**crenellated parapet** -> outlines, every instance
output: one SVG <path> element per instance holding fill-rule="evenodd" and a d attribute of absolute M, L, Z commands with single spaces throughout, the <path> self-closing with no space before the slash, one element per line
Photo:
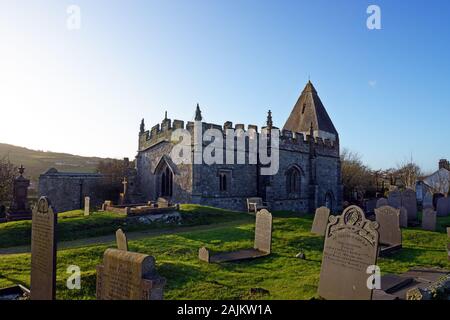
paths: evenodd
<path fill-rule="evenodd" d="M 281 150 L 286 150 L 300 152 L 310 152 L 310 148 L 313 146 L 317 154 L 333 156 L 339 156 L 339 144 L 338 140 L 334 141 L 329 139 L 323 139 L 319 137 L 313 137 L 312 140 L 310 135 L 296 132 L 292 132 L 288 130 L 280 130 L 280 141 L 279 145 Z M 186 129 L 190 134 L 194 144 L 194 128 L 196 123 L 192 121 L 185 122 L 181 120 L 172 120 L 165 118 L 161 124 L 154 125 L 150 130 L 142 131 L 139 135 L 139 151 L 142 151 L 162 142 L 172 142 L 172 135 L 176 129 Z M 245 133 L 245 139 L 249 140 L 248 132 L 253 131 L 258 137 L 269 130 L 267 126 L 261 128 L 261 132 L 258 131 L 258 126 L 251 124 L 247 125 L 247 127 L 243 124 L 237 124 L 233 125 L 232 121 L 227 121 L 222 125 L 198 121 L 201 125 L 203 134 L 210 129 L 214 129 L 221 132 L 225 143 L 227 134 L 233 134 L 237 139 Z M 211 142 L 205 140 L 202 144 L 206 145 Z M 272 130 L 279 130 L 273 127 Z"/>

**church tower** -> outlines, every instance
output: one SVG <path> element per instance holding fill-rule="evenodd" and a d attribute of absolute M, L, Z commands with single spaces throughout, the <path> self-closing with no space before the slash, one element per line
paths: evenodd
<path fill-rule="evenodd" d="M 309 135 L 312 129 L 314 137 L 319 137 L 323 139 L 328 139 L 334 141 L 338 141 L 338 133 L 334 126 L 311 81 L 309 80 L 294 107 L 283 128 L 285 130 L 302 133 L 306 135 Z"/>

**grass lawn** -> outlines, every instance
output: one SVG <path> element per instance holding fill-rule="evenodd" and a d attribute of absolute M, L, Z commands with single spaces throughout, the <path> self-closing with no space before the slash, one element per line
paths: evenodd
<path fill-rule="evenodd" d="M 160 224 L 156 223 L 150 224 L 141 223 L 135 218 L 127 218 L 125 214 L 120 214 L 109 212 L 92 212 L 89 217 L 84 217 L 82 210 L 76 210 L 58 214 L 58 241 L 66 241 L 112 234 L 120 227 L 126 232 L 156 229 L 165 229 L 178 227 L 172 224 Z M 251 221 L 252 217 L 245 213 L 229 211 L 221 209 L 196 205 L 187 204 L 181 205 L 179 211 L 182 216 L 182 224 L 178 226 L 186 226 L 205 225 L 240 220 Z M 18 221 L 16 222 L 9 222 L 0 224 L 0 248 L 5 248 L 13 246 L 29 245 L 31 241 L 31 221 Z"/>
<path fill-rule="evenodd" d="M 214 251 L 225 251 L 252 247 L 253 241 L 254 222 L 250 223 L 246 222 L 234 227 L 225 227 L 207 231 L 202 231 L 156 236 L 130 242 L 130 250 L 156 256 L 158 273 L 167 278 L 165 299 L 309 299 L 316 297 L 323 247 L 323 238 L 311 234 L 312 215 L 305 216 L 289 213 L 274 213 L 273 252 L 270 256 L 252 261 L 244 261 L 236 263 L 208 264 L 197 260 L 198 248 L 205 245 Z M 447 235 L 443 231 L 445 226 L 450 224 L 450 218 L 438 218 L 439 232 L 429 232 L 416 229 L 403 229 L 403 249 L 398 253 L 388 258 L 381 258 L 378 263 L 383 273 L 400 273 L 417 266 L 432 266 L 450 268 L 446 253 Z M 95 266 L 101 262 L 102 255 L 107 246 L 93 246 L 58 251 L 57 299 L 95 299 Z M 0 288 L 19 283 L 29 286 L 30 254 L 18 254 L 16 255 L 0 256 Z M 65 269 L 70 265 L 79 265 L 82 272 L 82 283 L 81 290 L 68 290 L 65 285 L 68 275 Z M 250 288 L 262 288 L 269 291 L 268 295 L 251 295 Z M 296 259 L 295 255 L 300 251 L 305 252 L 307 260 Z"/>

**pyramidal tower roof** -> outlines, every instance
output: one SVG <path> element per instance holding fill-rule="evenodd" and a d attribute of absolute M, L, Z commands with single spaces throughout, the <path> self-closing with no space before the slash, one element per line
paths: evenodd
<path fill-rule="evenodd" d="M 294 132 L 309 133 L 312 125 L 314 136 L 330 139 L 338 139 L 338 133 L 334 126 L 311 81 L 308 82 L 296 103 L 289 117 L 284 125 L 283 129 Z"/>

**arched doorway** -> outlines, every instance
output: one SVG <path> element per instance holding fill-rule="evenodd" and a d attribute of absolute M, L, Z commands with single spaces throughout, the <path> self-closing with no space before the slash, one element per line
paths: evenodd
<path fill-rule="evenodd" d="M 325 198 L 325 207 L 326 207 L 331 210 L 333 209 L 333 196 L 331 192 L 330 191 L 326 193 Z"/>

